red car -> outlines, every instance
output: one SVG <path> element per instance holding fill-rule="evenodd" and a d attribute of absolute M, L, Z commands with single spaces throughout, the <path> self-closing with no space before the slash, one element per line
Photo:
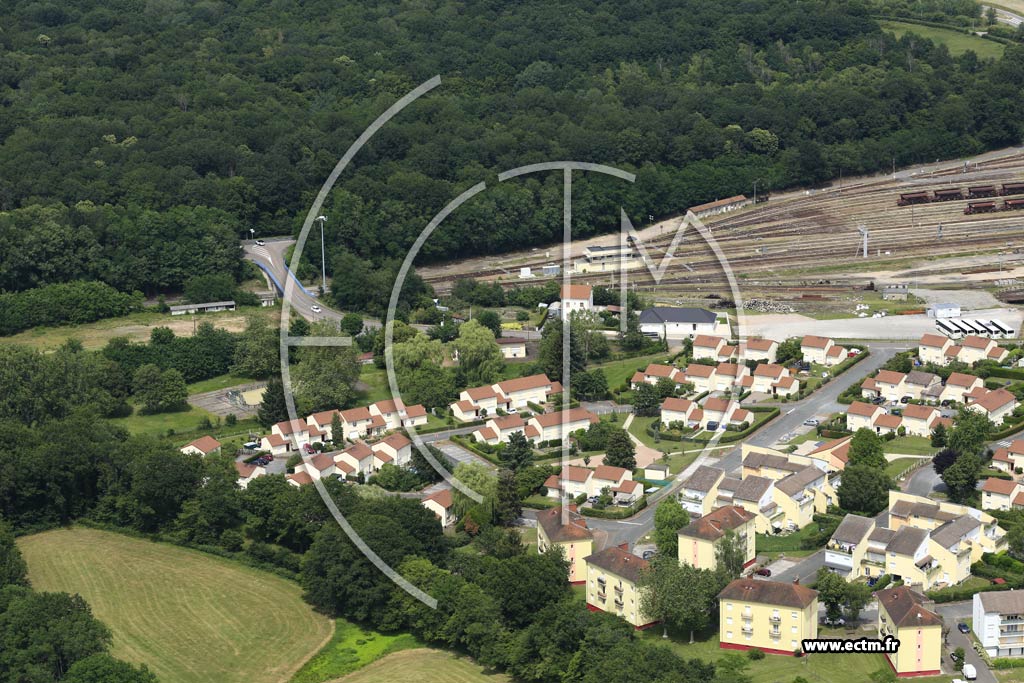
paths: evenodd
<path fill-rule="evenodd" d="M 307 454 L 314 454 L 315 452 L 314 448 L 309 444 L 304 444 L 304 449 Z"/>
<path fill-rule="evenodd" d="M 755 574 L 759 576 L 770 577 L 771 575 L 771 570 L 767 568 L 761 568 L 757 570 L 756 569 Z"/>

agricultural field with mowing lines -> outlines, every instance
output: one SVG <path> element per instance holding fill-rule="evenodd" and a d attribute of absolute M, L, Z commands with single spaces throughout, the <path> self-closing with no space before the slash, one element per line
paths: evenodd
<path fill-rule="evenodd" d="M 28 564 L 30 580 L 36 590 L 79 593 L 89 602 L 95 615 L 113 631 L 113 656 L 135 663 L 145 663 L 165 683 L 277 683 L 288 680 L 307 658 L 319 650 L 332 635 L 331 620 L 314 612 L 302 599 L 300 586 L 285 579 L 189 549 L 81 527 L 51 531 L 21 538 L 18 542 Z"/>
<path fill-rule="evenodd" d="M 490 672 L 466 658 L 458 658 L 451 654 L 442 651 L 426 649 L 413 649 L 391 654 L 342 679 L 338 679 L 333 683 L 509 683 L 512 679 L 503 674 Z"/>

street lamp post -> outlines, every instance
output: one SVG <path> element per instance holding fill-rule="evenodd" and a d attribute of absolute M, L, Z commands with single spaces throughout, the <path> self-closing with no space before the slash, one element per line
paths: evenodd
<path fill-rule="evenodd" d="M 326 216 L 321 215 L 315 219 L 320 222 L 321 228 L 321 241 L 322 273 L 322 293 L 326 295 L 326 272 L 325 249 L 324 225 L 327 219 Z"/>
<path fill-rule="evenodd" d="M 251 228 L 249 229 L 250 235 L 250 239 L 254 239 L 255 229 Z"/>

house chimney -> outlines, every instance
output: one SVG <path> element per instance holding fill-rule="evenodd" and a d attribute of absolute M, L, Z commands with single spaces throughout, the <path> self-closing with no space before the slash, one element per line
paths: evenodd
<path fill-rule="evenodd" d="M 799 585 L 800 583 L 800 579 L 799 577 L 795 577 L 793 581 L 794 586 L 795 585 Z"/>

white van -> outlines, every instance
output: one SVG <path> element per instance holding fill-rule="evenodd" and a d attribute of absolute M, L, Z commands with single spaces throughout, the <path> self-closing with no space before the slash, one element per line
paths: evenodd
<path fill-rule="evenodd" d="M 968 681 L 975 680 L 977 677 L 977 672 L 975 667 L 972 664 L 964 663 L 962 672 L 964 676 Z"/>

